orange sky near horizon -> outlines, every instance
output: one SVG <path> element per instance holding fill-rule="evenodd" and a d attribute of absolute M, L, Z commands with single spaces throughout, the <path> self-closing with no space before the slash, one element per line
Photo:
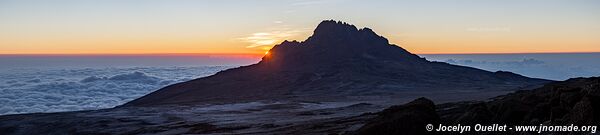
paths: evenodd
<path fill-rule="evenodd" d="M 84 1 L 68 0 L 59 2 L 6 0 L 0 2 L 0 54 L 242 54 L 261 55 L 272 46 L 286 40 L 306 40 L 320 21 L 332 19 L 348 22 L 360 28 L 365 27 L 371 28 L 378 34 L 388 38 L 390 42 L 417 54 L 516 53 L 596 52 L 600 52 L 600 2 L 591 0 L 559 0 L 537 1 L 510 0 L 501 2 L 485 0 L 478 1 L 460 0 L 453 2 L 438 0 L 410 1 L 386 1 L 374 2 L 351 0 L 296 0 L 291 2 L 283 2 L 275 0 L 249 1 L 186 1 L 182 0 L 168 1 L 163 0 L 131 1 L 106 0 L 102 1 Z M 358 8 L 365 10 L 354 10 Z"/>

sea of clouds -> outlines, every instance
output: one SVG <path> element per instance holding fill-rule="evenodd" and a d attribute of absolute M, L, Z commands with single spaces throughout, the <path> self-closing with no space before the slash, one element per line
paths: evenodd
<path fill-rule="evenodd" d="M 77 56 L 53 57 L 41 56 L 37 57 L 25 56 L 0 56 L 0 115 L 43 112 L 56 112 L 100 109 L 114 107 L 140 97 L 168 85 L 214 74 L 219 71 L 234 67 L 256 63 L 260 58 L 231 58 L 196 56 L 169 57 L 149 56 L 126 56 L 84 57 Z M 445 62 L 452 64 L 474 67 L 490 71 L 508 71 L 531 77 L 558 80 L 563 80 L 575 77 L 581 77 L 600 76 L 600 53 L 579 53 L 577 54 L 468 54 L 446 55 L 419 55 L 429 60 Z M 226 66 L 211 66 L 213 65 L 228 65 Z"/>
<path fill-rule="evenodd" d="M 0 115 L 11 114 L 46 112 L 55 112 L 85 110 L 99 109 L 115 107 L 168 85 L 214 74 L 214 73 L 232 67 L 230 66 L 203 66 L 201 67 L 138 67 L 116 68 L 74 68 L 52 69 L 30 68 L 5 70 L 0 73 L 0 106 Z"/>
<path fill-rule="evenodd" d="M 441 55 L 421 55 L 429 60 L 444 62 L 452 64 L 473 67 L 493 72 L 498 71 L 509 71 L 529 77 L 557 80 L 565 80 L 571 78 L 600 76 L 600 53 L 574 53 L 572 54 L 463 54 Z"/>

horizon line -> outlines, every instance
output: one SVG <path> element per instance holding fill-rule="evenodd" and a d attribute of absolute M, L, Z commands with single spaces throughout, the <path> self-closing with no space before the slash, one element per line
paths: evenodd
<path fill-rule="evenodd" d="M 146 56 L 144 55 L 151 56 L 190 56 L 199 55 L 197 56 L 206 55 L 219 55 L 242 56 L 264 56 L 264 53 L 4 53 L 0 53 L 0 55 L 9 56 L 7 55 L 19 56 L 17 55 L 28 56 L 45 56 L 43 55 L 52 56 Z M 474 54 L 472 55 L 485 54 L 570 54 L 575 54 L 596 53 L 600 53 L 600 52 L 475 52 L 471 53 L 412 53 L 419 55 L 467 55 Z"/>
<path fill-rule="evenodd" d="M 216 55 L 237 56 L 262 56 L 265 54 L 253 53 L 18 53 L 4 54 L 0 53 L 0 56 L 31 56 L 205 56 Z"/>
<path fill-rule="evenodd" d="M 599 52 L 595 52 L 592 51 L 588 52 L 482 52 L 464 53 L 415 53 L 413 54 L 426 55 L 451 55 L 455 54 L 457 55 L 461 54 L 465 55 L 474 54 L 577 54 L 594 53 L 600 53 L 600 50 Z"/>

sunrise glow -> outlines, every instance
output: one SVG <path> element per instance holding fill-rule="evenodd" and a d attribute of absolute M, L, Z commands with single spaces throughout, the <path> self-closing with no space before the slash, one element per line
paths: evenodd
<path fill-rule="evenodd" d="M 391 43 L 398 45 L 412 52 L 421 54 L 450 53 L 493 53 L 600 52 L 600 11 L 599 2 L 586 0 L 566 1 L 553 0 L 545 1 L 520 1 L 490 2 L 462 0 L 457 2 L 435 0 L 436 4 L 418 1 L 389 1 L 374 3 L 366 1 L 351 1 L 330 0 L 314 2 L 308 1 L 289 2 L 276 0 L 223 2 L 217 1 L 171 1 L 151 0 L 142 5 L 134 3 L 113 0 L 90 2 L 73 0 L 61 1 L 25 1 L 10 0 L 0 2 L 0 54 L 137 54 L 182 53 L 260 54 L 285 40 L 295 40 L 302 41 L 308 38 L 316 24 L 322 20 L 333 19 L 345 21 L 356 25 L 360 28 L 367 27 L 374 29 L 378 34 L 388 38 Z M 247 6 L 249 3 L 268 6 L 257 7 Z"/>

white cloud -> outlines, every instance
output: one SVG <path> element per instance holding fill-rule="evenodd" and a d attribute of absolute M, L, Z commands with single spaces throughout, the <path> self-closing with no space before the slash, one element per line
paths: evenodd
<path fill-rule="evenodd" d="M 0 73 L 0 106 L 0 115 L 7 114 L 32 113 L 37 112 L 54 112 L 84 110 L 110 108 L 127 102 L 170 84 L 190 80 L 194 78 L 210 75 L 230 67 L 220 66 L 212 67 L 162 67 L 150 68 L 138 67 L 132 68 L 72 69 L 46 70 L 39 70 L 35 72 L 27 71 L 12 71 Z"/>
<path fill-rule="evenodd" d="M 300 0 L 295 2 L 294 2 L 290 5 L 297 6 L 304 6 L 317 5 L 326 3 L 334 1 L 335 0 Z"/>
<path fill-rule="evenodd" d="M 248 48 L 254 48 L 268 46 L 267 48 L 268 48 L 285 40 L 291 40 L 291 38 L 300 34 L 304 32 L 308 31 L 308 29 L 293 29 L 288 25 L 280 25 L 282 26 L 277 26 L 263 32 L 257 32 L 250 34 L 246 37 L 238 38 L 238 39 L 248 43 L 250 44 L 245 47 Z"/>
<path fill-rule="evenodd" d="M 346 0 L 297 0 L 293 2 L 291 2 L 291 6 L 304 7 L 315 6 L 319 5 L 334 4 L 341 3 L 345 1 Z"/>

